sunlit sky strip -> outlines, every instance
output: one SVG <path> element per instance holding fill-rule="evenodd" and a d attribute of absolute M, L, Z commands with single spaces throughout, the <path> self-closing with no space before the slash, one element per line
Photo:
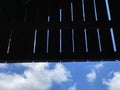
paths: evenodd
<path fill-rule="evenodd" d="M 116 44 L 114 35 L 113 28 L 110 28 L 111 37 L 112 41 L 113 47 L 114 52 L 117 52 Z M 108 0 L 105 0 L 107 12 L 109 22 L 110 20 L 111 22 L 111 16 L 110 11 L 109 4 Z"/>
<path fill-rule="evenodd" d="M 50 52 L 49 51 L 49 31 L 51 30 L 47 29 L 47 36 L 46 45 L 47 43 L 46 48 L 46 53 Z M 48 22 L 50 22 L 50 16 L 48 16 Z"/>
<path fill-rule="evenodd" d="M 59 40 L 59 45 L 60 43 L 59 48 L 59 52 L 62 53 L 62 29 L 60 29 L 59 34 L 60 39 Z M 59 14 L 59 21 L 62 22 L 62 9 L 60 7 Z"/>
<path fill-rule="evenodd" d="M 85 46 L 86 52 L 88 52 L 88 48 L 87 35 L 86 28 L 84 28 L 84 34 L 85 42 Z M 84 0 L 82 0 L 82 7 L 83 17 L 83 21 L 87 20 L 85 18 L 85 11 Z"/>
<path fill-rule="evenodd" d="M 95 0 L 93 0 L 94 6 L 95 18 L 97 22 L 98 20 L 97 12 L 96 8 L 96 4 Z"/>
<path fill-rule="evenodd" d="M 98 27 L 97 30 L 98 41 L 99 45 L 98 43 L 99 47 L 99 51 L 102 52 L 101 42 L 99 29 Z M 93 0 L 94 7 L 95 19 L 97 22 L 98 20 L 98 18 L 96 6 L 96 2 L 97 1 Z"/>
<path fill-rule="evenodd" d="M 50 16 L 48 16 L 48 22 L 50 22 Z"/>
<path fill-rule="evenodd" d="M 99 51 L 102 52 L 101 44 L 100 33 L 98 27 L 97 29 L 97 33 L 99 46 Z"/>
<path fill-rule="evenodd" d="M 60 22 L 62 22 L 62 9 L 60 9 Z"/>
<path fill-rule="evenodd" d="M 49 29 L 47 29 L 47 44 L 46 49 L 46 53 L 48 53 L 49 47 Z"/>
<path fill-rule="evenodd" d="M 115 40 L 114 35 L 113 28 L 110 28 L 111 37 L 112 41 L 113 47 L 114 52 L 118 52 L 117 51 Z"/>
<path fill-rule="evenodd" d="M 33 53 L 36 53 L 36 43 L 37 33 L 37 29 L 35 29 L 34 38 L 34 42 Z"/>
<path fill-rule="evenodd" d="M 62 29 L 60 29 L 60 47 L 59 52 L 62 53 Z"/>
<path fill-rule="evenodd" d="M 108 0 L 105 0 L 107 12 L 109 22 L 110 20 L 111 22 L 111 17 L 109 5 Z"/>
<path fill-rule="evenodd" d="M 88 52 L 88 47 L 87 36 L 86 27 L 84 30 L 85 40 L 85 42 L 86 52 Z"/>
<path fill-rule="evenodd" d="M 73 23 L 74 18 L 73 20 L 73 2 L 71 2 L 71 20 Z"/>
<path fill-rule="evenodd" d="M 8 44 L 7 53 L 8 55 L 10 51 L 11 41 L 12 36 L 12 32 L 11 30 L 10 35 Z"/>
<path fill-rule="evenodd" d="M 75 51 L 75 46 L 74 43 L 75 45 L 74 36 L 74 29 L 72 29 L 72 44 L 73 54 Z"/>
<path fill-rule="evenodd" d="M 84 4 L 84 0 L 82 0 L 82 6 L 83 18 L 84 22 L 85 20 L 85 9 Z"/>

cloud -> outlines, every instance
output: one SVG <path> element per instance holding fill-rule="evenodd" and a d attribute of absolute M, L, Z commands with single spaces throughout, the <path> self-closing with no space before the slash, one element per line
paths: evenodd
<path fill-rule="evenodd" d="M 99 63 L 97 64 L 96 64 L 91 67 L 91 71 L 86 75 L 88 82 L 92 83 L 96 80 L 97 76 L 97 71 L 101 68 L 103 67 L 103 63 Z"/>
<path fill-rule="evenodd" d="M 103 67 L 103 63 L 99 63 L 99 64 L 94 65 L 94 69 L 98 69 L 97 70 Z"/>
<path fill-rule="evenodd" d="M 106 85 L 108 90 L 120 90 L 120 72 L 114 72 L 113 75 L 114 76 L 110 79 L 105 80 L 107 79 L 103 79 L 103 84 Z"/>
<path fill-rule="evenodd" d="M 76 83 L 68 89 L 69 90 L 76 90 Z"/>
<path fill-rule="evenodd" d="M 96 74 L 95 70 L 92 70 L 91 72 L 86 75 L 88 82 L 94 82 L 96 78 Z"/>
<path fill-rule="evenodd" d="M 47 63 L 27 63 L 25 64 L 18 64 L 18 66 L 24 67 L 26 68 L 23 72 L 22 74 L 12 73 L 13 74 L 7 73 L 0 73 L 0 90 L 50 90 L 50 89 L 53 85 L 53 83 L 61 84 L 61 83 L 69 81 L 69 80 L 71 76 L 70 72 L 61 64 L 60 63 L 56 64 L 54 68 L 53 69 L 49 69 L 49 66 L 51 66 Z"/>
<path fill-rule="evenodd" d="M 1 65 L 0 63 L 0 68 L 6 68 L 7 66 L 7 64 L 3 63 Z"/>

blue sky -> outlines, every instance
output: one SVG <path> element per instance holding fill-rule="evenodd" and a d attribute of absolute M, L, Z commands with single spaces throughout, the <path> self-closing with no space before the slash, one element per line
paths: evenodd
<path fill-rule="evenodd" d="M 72 62 L 62 63 L 64 62 L 58 63 L 17 63 L 11 64 L 0 64 L 0 90 L 120 90 L 120 62 L 118 61 L 114 61 L 116 62 Z"/>

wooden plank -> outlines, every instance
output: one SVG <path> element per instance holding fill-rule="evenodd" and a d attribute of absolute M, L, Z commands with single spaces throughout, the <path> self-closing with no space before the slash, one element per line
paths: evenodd
<path fill-rule="evenodd" d="M 85 0 L 84 1 L 85 13 L 85 17 L 86 21 L 92 22 L 95 21 L 94 8 L 94 6 L 93 1 Z"/>
<path fill-rule="evenodd" d="M 98 20 L 104 22 L 104 21 L 108 21 L 107 12 L 106 7 L 105 0 L 95 0 L 96 4 L 97 13 L 98 17 Z"/>
<path fill-rule="evenodd" d="M 33 52 L 34 38 L 34 31 L 33 30 L 29 30 L 25 29 L 27 30 L 14 30 L 13 33 L 12 37 L 11 46 L 10 54 L 11 60 L 12 58 L 15 59 L 25 59 L 32 58 Z"/>

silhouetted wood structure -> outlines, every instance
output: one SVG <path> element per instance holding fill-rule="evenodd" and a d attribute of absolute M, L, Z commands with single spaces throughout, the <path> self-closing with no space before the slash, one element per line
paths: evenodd
<path fill-rule="evenodd" d="M 0 62 L 33 62 L 31 61 L 44 62 L 48 61 L 51 62 L 57 62 L 61 61 L 65 62 L 70 61 L 94 61 L 119 60 L 120 58 L 120 22 L 119 24 L 120 18 L 119 9 L 120 7 L 119 2 L 114 0 L 2 0 L 0 3 Z"/>

